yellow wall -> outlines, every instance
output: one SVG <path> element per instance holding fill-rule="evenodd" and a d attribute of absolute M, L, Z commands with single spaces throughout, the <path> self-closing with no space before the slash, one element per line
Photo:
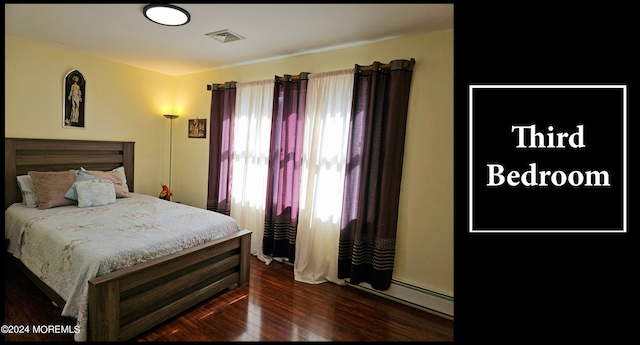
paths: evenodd
<path fill-rule="evenodd" d="M 170 112 L 181 116 L 174 121 L 173 182 L 174 200 L 197 207 L 206 208 L 208 160 L 208 139 L 187 138 L 187 119 L 209 119 L 210 94 L 205 85 L 230 81 L 245 82 L 272 78 L 276 75 L 323 72 L 351 68 L 356 64 L 367 65 L 375 61 L 385 63 L 395 59 L 416 58 L 410 97 L 397 237 L 395 279 L 453 296 L 453 30 L 394 39 L 366 45 L 254 64 L 173 77 L 15 38 L 5 34 L 5 137 L 123 140 L 136 142 L 135 171 L 136 192 L 157 196 L 160 182 L 168 182 L 168 159 L 169 121 L 161 115 Z M 62 79 L 70 69 L 78 69 L 87 79 L 85 109 L 86 129 L 62 129 Z"/>
<path fill-rule="evenodd" d="M 38 44 L 5 35 L 5 137 L 49 138 L 62 139 L 136 141 L 135 162 L 135 192 L 158 195 L 161 181 L 168 179 L 164 176 L 168 168 L 168 162 L 164 162 L 169 125 L 167 119 L 162 116 L 164 108 L 172 106 L 175 93 L 172 77 L 84 55 L 76 54 L 60 48 Z M 72 69 L 80 70 L 86 80 L 85 109 L 85 129 L 62 128 L 63 100 L 63 77 Z"/>

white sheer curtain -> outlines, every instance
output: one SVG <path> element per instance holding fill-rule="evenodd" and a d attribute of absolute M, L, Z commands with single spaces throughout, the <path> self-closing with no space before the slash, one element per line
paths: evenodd
<path fill-rule="evenodd" d="M 272 114 L 274 87 L 274 80 L 256 81 L 236 84 L 236 106 L 234 132 L 234 146 L 233 179 L 230 215 L 237 221 L 242 229 L 252 229 L 251 254 L 268 264 L 272 259 L 263 255 L 262 246 L 265 217 L 265 205 L 270 142 L 271 120 Z"/>
<path fill-rule="evenodd" d="M 297 281 L 315 284 L 329 281 L 339 284 L 345 284 L 343 280 L 337 278 L 338 250 L 346 156 L 353 91 L 354 69 L 338 71 L 310 74 L 307 93 L 301 185 L 300 206 L 296 244 L 296 252 L 294 266 L 294 274 Z"/>

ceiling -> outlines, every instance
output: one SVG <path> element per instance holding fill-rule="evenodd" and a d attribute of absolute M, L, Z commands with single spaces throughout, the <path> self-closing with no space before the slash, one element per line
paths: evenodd
<path fill-rule="evenodd" d="M 144 17 L 142 9 L 146 4 L 117 4 L 5 4 L 5 34 L 55 46 L 75 52 L 92 55 L 133 66 L 174 76 L 276 59 L 326 50 L 337 49 L 407 35 L 453 29 L 453 4 L 235 4 L 175 4 L 190 12 L 191 20 L 187 25 L 172 27 L 155 24 Z M 221 30 L 228 30 L 246 39 L 223 43 L 204 35 Z"/>

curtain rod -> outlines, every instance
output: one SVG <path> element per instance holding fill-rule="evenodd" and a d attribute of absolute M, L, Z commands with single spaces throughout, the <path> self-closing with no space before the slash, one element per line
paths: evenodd
<path fill-rule="evenodd" d="M 293 76 L 289 76 L 288 80 L 298 80 L 300 79 L 300 75 L 297 75 Z M 283 77 L 279 77 L 278 80 L 281 81 L 285 81 L 285 78 Z"/>
<path fill-rule="evenodd" d="M 208 91 L 212 91 L 214 87 L 215 88 L 219 90 L 220 89 L 224 89 L 226 85 L 227 84 L 207 84 L 206 87 Z M 289 76 L 288 80 L 298 80 L 302 77 L 300 75 L 297 75 L 293 76 Z M 283 77 L 279 77 L 278 79 L 279 81 L 283 81 L 286 79 Z"/>
<path fill-rule="evenodd" d="M 224 89 L 225 85 L 226 84 L 207 84 L 206 86 L 208 91 L 212 91 L 213 88 L 220 89 Z M 301 78 L 300 75 L 295 75 L 297 76 L 289 76 L 289 79 L 287 80 L 298 80 Z M 283 81 L 286 79 L 283 77 L 279 77 L 278 79 L 279 81 Z"/>
<path fill-rule="evenodd" d="M 237 82 L 235 81 L 229 81 L 231 82 L 227 82 L 220 84 L 207 84 L 207 89 L 208 91 L 212 91 L 215 87 L 216 90 L 223 90 L 226 88 L 235 88 Z"/>
<path fill-rule="evenodd" d="M 215 87 L 217 89 L 224 89 L 226 84 L 207 84 L 207 90 L 210 91 Z M 373 64 L 368 66 L 358 66 L 358 71 L 369 71 L 373 70 Z M 410 58 L 412 59 L 402 62 L 408 62 L 410 67 L 413 68 L 415 65 L 415 58 Z M 381 69 L 387 69 L 391 67 L 391 63 L 386 64 L 380 64 L 378 67 Z M 292 76 L 288 76 L 288 80 L 299 80 L 301 77 L 301 75 L 296 75 Z M 278 77 L 278 81 L 286 81 L 285 77 Z M 308 72 L 303 72 L 305 79 L 310 73 Z"/>
<path fill-rule="evenodd" d="M 359 66 L 358 69 L 360 71 L 369 71 L 373 70 L 373 66 L 371 65 L 367 66 Z M 378 66 L 380 67 L 378 68 L 383 69 L 388 69 L 390 66 L 390 64 L 382 64 Z"/>
<path fill-rule="evenodd" d="M 225 86 L 225 84 L 207 84 L 207 90 L 210 91 L 215 87 L 217 89 L 223 89 Z"/>
<path fill-rule="evenodd" d="M 308 79 L 308 75 L 312 73 L 309 72 L 302 72 L 298 75 L 288 75 L 286 74 L 282 77 L 277 77 L 276 81 L 289 81 L 302 80 L 300 79 L 306 80 Z"/>
<path fill-rule="evenodd" d="M 373 69 L 373 65 L 368 65 L 370 66 L 358 66 L 358 71 L 372 71 Z M 387 69 L 391 67 L 391 63 L 387 63 L 389 64 L 380 64 L 378 67 L 381 69 Z M 413 58 L 412 57 L 409 61 L 408 59 L 409 67 L 413 68 L 415 65 L 415 59 Z"/>

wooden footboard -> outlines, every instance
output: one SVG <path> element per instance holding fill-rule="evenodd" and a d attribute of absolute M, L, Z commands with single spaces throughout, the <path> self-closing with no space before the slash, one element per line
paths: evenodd
<path fill-rule="evenodd" d="M 228 288 L 248 284 L 249 278 L 251 231 L 243 230 L 237 234 L 226 237 L 105 275 L 89 280 L 89 304 L 88 341 L 123 341 L 128 340 Z"/>

